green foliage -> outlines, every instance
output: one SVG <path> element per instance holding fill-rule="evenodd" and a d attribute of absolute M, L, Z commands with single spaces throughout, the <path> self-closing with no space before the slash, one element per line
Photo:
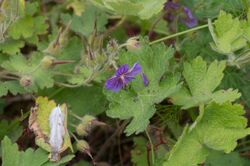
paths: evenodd
<path fill-rule="evenodd" d="M 86 10 L 80 15 L 82 16 L 66 14 L 61 14 L 61 18 L 64 24 L 66 25 L 71 21 L 70 29 L 75 32 L 78 33 L 82 34 L 82 35 L 87 37 L 88 36 L 93 32 L 93 29 L 96 28 L 97 32 L 104 32 L 105 30 L 105 26 L 107 23 L 107 14 L 103 12 L 102 12 L 95 7 L 90 5 L 88 5 L 87 7 L 86 5 Z M 96 23 L 96 27 L 95 28 L 95 23 Z"/>
<path fill-rule="evenodd" d="M 24 45 L 24 41 L 37 45 L 39 40 L 39 35 L 47 34 L 48 24 L 46 24 L 46 17 L 42 16 L 36 16 L 35 14 L 39 11 L 38 4 L 37 2 L 31 3 L 27 2 L 25 10 L 24 9 L 22 13 L 21 15 L 17 15 L 16 18 L 12 18 L 12 22 L 7 27 L 6 32 L 8 35 L 7 42 L 1 43 L 0 44 L 0 51 L 1 51 L 10 55 L 13 55 L 20 52 L 20 47 L 21 49 Z M 20 5 L 25 3 L 20 1 Z M 19 2 L 14 2 L 14 1 L 11 3 L 16 3 L 18 4 Z M 16 8 L 18 12 L 18 6 Z M 20 10 L 22 10 L 22 8 L 19 9 Z M 9 11 L 13 12 L 12 10 Z M 10 7 L 13 8 L 15 7 Z"/>
<path fill-rule="evenodd" d="M 131 153 L 131 159 L 134 165 L 141 166 L 147 165 L 151 162 L 154 153 L 155 166 L 195 166 L 202 163 L 206 166 L 239 165 L 249 165 L 249 161 L 241 157 L 236 152 L 230 153 L 237 145 L 237 140 L 244 137 L 250 133 L 244 113 L 242 105 L 230 103 L 240 98 L 240 103 L 250 106 L 249 56 L 250 36 L 250 13 L 248 0 L 206 0 L 175 1 L 181 6 L 178 10 L 172 9 L 168 11 L 163 9 L 167 0 L 81 0 L 49 1 L 0 0 L 0 88 L 1 106 L 6 106 L 0 115 L 0 135 L 3 166 L 22 166 L 27 165 L 36 166 L 76 165 L 91 165 L 81 159 L 78 164 L 76 160 L 68 163 L 75 156 L 71 154 L 63 157 L 57 163 L 51 163 L 48 156 L 51 152 L 49 116 L 53 108 L 58 104 L 65 115 L 63 145 L 57 152 L 62 155 L 73 150 L 71 143 L 73 136 L 77 143 L 78 150 L 91 156 L 90 152 L 99 150 L 90 148 L 84 137 L 88 135 L 93 127 L 97 125 L 105 125 L 98 121 L 96 115 L 101 115 L 106 111 L 107 116 L 128 122 L 125 131 L 126 135 L 138 134 L 144 131 L 150 123 L 157 128 L 164 128 L 163 138 L 167 145 L 158 145 L 158 131 L 151 136 L 155 151 L 149 150 L 148 141 L 143 137 L 133 137 L 134 147 Z M 25 151 L 19 151 L 17 144 L 13 144 L 10 140 L 16 141 L 21 134 L 27 120 L 26 115 L 19 119 L 13 119 L 12 111 L 8 111 L 9 108 L 19 109 L 19 102 L 13 106 L 8 104 L 24 96 L 18 94 L 29 94 L 33 96 L 46 96 L 36 98 L 35 106 L 30 110 L 29 127 L 35 134 L 35 143 L 40 147 L 36 150 L 29 148 Z M 138 62 L 142 67 L 143 72 L 149 80 L 149 84 L 145 87 L 140 73 L 120 91 L 116 93 L 106 90 L 104 85 L 109 76 L 113 75 L 115 67 L 125 64 L 132 66 Z M 190 21 L 191 14 L 184 11 L 184 7 L 188 7 L 201 26 L 209 19 L 209 30 L 205 25 L 182 32 L 183 27 L 175 22 L 180 21 Z M 154 44 L 161 40 L 150 42 L 143 40 L 137 41 L 136 38 L 127 38 L 138 33 L 142 35 L 149 34 L 151 41 L 163 35 L 169 35 L 166 43 Z M 183 123 L 190 122 L 190 116 L 194 123 L 183 130 Z M 102 119 L 110 125 L 115 125 L 103 115 Z M 176 50 L 163 45 L 173 44 Z M 166 153 L 176 141 L 177 143 L 170 152 Z M 25 131 L 18 143 L 27 136 Z M 200 107 L 200 114 L 193 112 Z M 25 109 L 22 100 L 20 106 Z M 23 147 L 30 146 L 25 142 Z M 73 133 L 70 137 L 68 130 Z M 171 21 L 171 14 L 175 15 Z M 94 159 L 99 158 L 97 153 Z"/>
<path fill-rule="evenodd" d="M 244 71 L 241 70 L 236 68 L 230 67 L 225 70 L 225 75 L 220 86 L 220 88 L 238 88 L 241 93 L 242 94 L 241 99 L 248 108 L 250 107 L 250 94 L 248 93 L 250 90 L 250 80 L 248 75 L 249 69 L 247 69 Z"/>
<path fill-rule="evenodd" d="M 134 164 L 134 166 L 143 166 L 148 165 L 148 160 L 151 160 L 146 156 L 150 156 L 151 152 L 150 150 L 147 150 L 147 142 L 145 138 L 141 137 L 136 137 L 133 139 L 135 147 L 131 152 L 132 158 L 133 159 L 131 159 Z M 164 154 L 166 153 L 166 149 L 161 145 L 160 144 L 154 152 L 155 154 L 155 165 L 159 166 L 163 164 L 164 158 Z"/>
<path fill-rule="evenodd" d="M 3 62 L 1 66 L 5 69 L 20 77 L 21 78 L 25 78 L 30 77 L 30 80 L 31 84 L 24 86 L 27 91 L 36 91 L 39 89 L 48 88 L 53 86 L 54 82 L 51 71 L 46 69 L 41 66 L 41 61 L 42 57 L 39 53 L 34 53 L 32 57 L 28 59 L 21 55 L 17 55 L 13 56 L 7 61 Z M 18 89 L 20 88 L 15 88 Z"/>
<path fill-rule="evenodd" d="M 29 165 L 36 166 L 40 166 L 44 164 L 44 163 L 48 161 L 48 159 L 47 155 L 44 151 L 40 149 L 34 150 L 30 148 L 25 151 L 18 151 L 18 147 L 17 144 L 12 144 L 11 140 L 7 137 L 5 137 L 2 142 L 2 154 L 3 158 L 2 165 L 5 166 L 25 166 Z"/>
<path fill-rule="evenodd" d="M 24 42 L 19 40 L 7 39 L 4 43 L 0 43 L 0 49 L 3 53 L 12 55 L 18 53 L 20 53 L 20 48 L 24 47 Z"/>
<path fill-rule="evenodd" d="M 205 163 L 205 166 L 248 166 L 250 163 L 249 159 L 241 157 L 238 152 L 232 152 L 228 154 L 227 154 L 220 152 L 214 151 L 216 152 L 211 153 L 208 157 Z"/>
<path fill-rule="evenodd" d="M 213 61 L 217 59 L 218 60 L 222 59 L 222 58 L 219 53 L 218 53 L 213 50 L 212 49 L 209 44 L 212 40 L 212 38 L 208 30 L 209 29 L 205 29 L 192 34 L 192 36 L 188 36 L 182 41 L 184 41 L 180 48 L 180 53 L 185 56 L 185 59 L 190 60 L 191 60 L 197 57 L 197 56 L 201 56 L 202 58 L 208 62 L 209 62 Z"/>
<path fill-rule="evenodd" d="M 142 0 L 144 1 L 138 0 L 91 0 L 93 3 L 99 6 L 103 7 L 112 11 L 118 14 L 120 14 L 126 16 L 137 16 L 141 18 L 142 19 L 148 19 L 157 14 L 163 9 L 164 3 L 167 1 L 163 0 L 157 0 L 159 1 L 151 0 Z M 123 7 L 126 6 L 126 8 Z"/>
<path fill-rule="evenodd" d="M 177 143 L 171 151 L 167 160 L 164 164 L 164 166 L 195 166 L 204 162 L 207 156 L 215 151 L 223 151 L 227 153 L 231 152 L 235 148 L 237 144 L 237 140 L 250 134 L 250 130 L 248 127 L 246 130 L 247 124 L 247 119 L 243 117 L 244 111 L 242 106 L 238 104 L 225 103 L 220 105 L 215 103 L 212 103 L 205 107 L 205 111 L 201 108 L 201 112 L 199 116 L 196 120 L 191 126 L 187 126 L 184 131 L 181 137 L 179 138 Z"/>
<path fill-rule="evenodd" d="M 210 25 L 210 31 L 212 35 L 214 42 L 215 43 L 211 43 L 211 47 L 219 53 L 228 55 L 246 46 L 246 40 L 243 36 L 243 31 L 240 20 L 237 18 L 233 18 L 231 14 L 228 14 L 223 11 L 221 11 L 218 18 L 214 23 L 214 29 L 212 25 Z"/>
<path fill-rule="evenodd" d="M 9 92 L 14 95 L 27 93 L 27 91 L 20 86 L 18 81 L 3 81 L 5 82 L 0 81 L 0 96 L 4 96 L 8 94 L 8 92 Z"/>
<path fill-rule="evenodd" d="M 6 136 L 8 136 L 10 139 L 15 141 L 21 136 L 23 128 L 20 124 L 20 122 L 17 118 L 16 120 L 11 120 L 13 121 L 9 122 L 5 120 L 1 120 L 0 123 L 0 127 L 2 130 L 0 132 L 0 140 L 1 140 Z"/>
<path fill-rule="evenodd" d="M 139 76 L 132 84 L 132 89 L 127 91 L 123 90 L 119 93 L 105 92 L 109 101 L 111 101 L 110 108 L 107 112 L 107 115 L 113 118 L 128 119 L 132 119 L 130 123 L 127 127 L 125 131 L 128 135 L 135 133 L 137 134 L 145 130 L 145 129 L 149 123 L 149 119 L 152 117 L 156 110 L 154 104 L 159 103 L 164 99 L 180 88 L 180 84 L 178 84 L 179 78 L 178 74 L 166 74 L 166 72 L 170 70 L 169 68 L 169 60 L 173 57 L 173 52 L 172 48 L 166 48 L 163 44 L 151 46 L 144 45 L 136 52 L 125 52 L 120 56 L 120 60 L 121 64 L 127 64 L 131 65 L 137 62 L 141 64 L 143 71 L 149 80 L 149 85 L 145 88 Z M 164 77 L 164 79 L 161 78 Z"/>
<path fill-rule="evenodd" d="M 227 101 L 233 101 L 240 97 L 240 93 L 236 90 L 229 89 L 227 90 L 222 90 L 214 91 L 219 85 L 224 75 L 223 71 L 225 68 L 225 61 L 220 61 L 222 62 L 215 61 L 207 67 L 206 62 L 200 57 L 196 57 L 191 63 L 185 62 L 184 67 L 183 75 L 186 83 L 188 87 L 182 87 L 182 89 L 173 95 L 171 97 L 174 103 L 174 104 L 182 106 L 183 109 L 186 109 L 192 107 L 198 106 L 202 104 L 206 104 L 212 101 L 219 103 L 223 103 Z"/>
<path fill-rule="evenodd" d="M 214 43 L 211 43 L 211 47 L 216 51 L 221 54 L 224 54 L 228 56 L 228 64 L 240 68 L 247 66 L 250 60 L 250 57 L 248 52 L 250 37 L 250 27 L 249 29 L 250 10 L 248 10 L 247 16 L 247 20 L 239 20 L 239 17 L 233 18 L 231 14 L 228 14 L 223 11 L 221 11 L 219 16 L 217 20 L 214 22 L 214 27 L 209 20 L 209 28 L 214 41 Z"/>
<path fill-rule="evenodd" d="M 18 151 L 18 147 L 17 144 L 13 144 L 9 138 L 7 137 L 5 137 L 2 141 L 1 145 L 2 147 L 2 157 L 3 161 L 2 162 L 2 166 L 28 166 L 26 165 L 35 166 L 58 166 L 62 164 L 66 163 L 71 160 L 74 156 L 75 155 L 70 155 L 63 157 L 60 161 L 56 163 L 52 163 L 48 161 L 48 155 L 46 152 L 39 148 L 36 150 L 31 149 L 33 148 L 28 148 L 27 150 L 23 151 Z"/>
<path fill-rule="evenodd" d="M 9 35 L 14 39 L 20 39 L 21 37 L 28 38 L 32 36 L 33 32 L 33 26 L 34 26 L 32 17 L 30 16 L 28 16 L 17 20 L 9 29 Z"/>

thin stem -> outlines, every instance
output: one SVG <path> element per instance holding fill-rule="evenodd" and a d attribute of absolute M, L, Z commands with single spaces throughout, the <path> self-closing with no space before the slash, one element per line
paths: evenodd
<path fill-rule="evenodd" d="M 77 119 L 81 121 L 82 121 L 82 118 L 78 116 L 72 112 L 69 112 L 70 114 L 71 115 Z"/>
<path fill-rule="evenodd" d="M 78 141 L 79 141 L 76 136 L 76 135 L 71 132 L 70 131 L 70 135 L 72 135 L 75 140 Z"/>
<path fill-rule="evenodd" d="M 48 98 L 51 99 L 52 98 L 65 89 L 66 88 L 62 87 L 58 89 L 53 92 Z"/>
<path fill-rule="evenodd" d="M 145 132 L 149 140 L 150 145 L 151 149 L 151 156 L 152 164 L 153 166 L 155 162 L 154 151 L 154 146 L 152 142 L 151 138 L 146 128 Z"/>
<path fill-rule="evenodd" d="M 204 24 L 206 25 L 203 25 L 193 28 L 180 32 L 167 36 L 156 40 L 149 43 L 149 45 L 155 44 L 156 43 L 161 42 L 168 39 L 179 36 L 185 34 L 195 31 L 209 27 L 208 26 L 208 24 Z"/>

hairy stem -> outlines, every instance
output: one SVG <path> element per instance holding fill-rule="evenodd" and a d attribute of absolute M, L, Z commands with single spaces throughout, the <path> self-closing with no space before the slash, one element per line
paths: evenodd
<path fill-rule="evenodd" d="M 208 24 L 204 24 L 206 25 L 203 25 L 193 28 L 180 32 L 167 36 L 153 41 L 148 44 L 150 45 L 161 42 L 168 39 L 176 37 L 182 35 L 192 32 L 202 29 L 207 28 L 208 26 Z"/>

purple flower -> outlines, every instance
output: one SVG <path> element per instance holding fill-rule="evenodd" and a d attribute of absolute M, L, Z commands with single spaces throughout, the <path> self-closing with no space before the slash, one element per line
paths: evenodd
<path fill-rule="evenodd" d="M 183 7 L 183 11 L 185 14 L 186 15 L 184 19 L 183 20 L 184 23 L 190 28 L 191 28 L 197 25 L 197 19 L 194 17 L 193 16 L 192 12 L 187 7 Z"/>
<path fill-rule="evenodd" d="M 166 13 L 164 17 L 168 22 L 173 22 L 177 17 L 178 13 L 182 13 L 182 21 L 187 27 L 191 28 L 197 25 L 198 23 L 197 19 L 193 16 L 192 12 L 187 7 L 183 6 L 179 3 L 173 0 L 168 0 L 165 4 L 164 9 L 166 12 Z"/>
<path fill-rule="evenodd" d="M 141 64 L 135 63 L 132 68 L 131 67 L 130 69 L 128 64 L 125 64 L 121 66 L 116 70 L 115 75 L 110 78 L 107 80 L 105 85 L 106 89 L 111 90 L 115 92 L 117 92 L 123 88 L 131 81 L 135 78 L 136 75 L 141 74 L 143 81 L 145 86 L 147 86 L 149 82 L 145 74 L 143 72 L 142 74 L 142 69 L 140 65 Z"/>

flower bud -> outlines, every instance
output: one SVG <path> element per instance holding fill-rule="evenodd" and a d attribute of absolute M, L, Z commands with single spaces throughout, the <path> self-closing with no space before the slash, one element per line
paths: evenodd
<path fill-rule="evenodd" d="M 31 85 L 32 83 L 32 77 L 27 75 L 22 77 L 21 78 L 19 82 L 22 87 L 27 87 Z"/>
<path fill-rule="evenodd" d="M 87 136 L 88 134 L 88 133 L 86 129 L 86 125 L 84 125 L 80 123 L 78 126 L 77 124 L 76 131 L 79 136 Z"/>
<path fill-rule="evenodd" d="M 126 48 L 130 51 L 134 51 L 139 49 L 140 47 L 140 43 L 138 39 L 138 37 L 133 37 L 129 39 L 126 41 Z"/>
<path fill-rule="evenodd" d="M 88 143 L 84 140 L 78 140 L 76 145 L 77 149 L 78 150 L 84 153 L 85 153 L 89 154 L 90 152 L 90 147 Z"/>
<path fill-rule="evenodd" d="M 48 68 L 52 67 L 55 60 L 55 58 L 51 56 L 45 56 L 41 61 L 41 63 L 44 68 Z"/>
<path fill-rule="evenodd" d="M 93 116 L 91 115 L 86 115 L 82 117 L 82 123 L 85 124 L 91 124 L 92 121 L 97 119 Z"/>

